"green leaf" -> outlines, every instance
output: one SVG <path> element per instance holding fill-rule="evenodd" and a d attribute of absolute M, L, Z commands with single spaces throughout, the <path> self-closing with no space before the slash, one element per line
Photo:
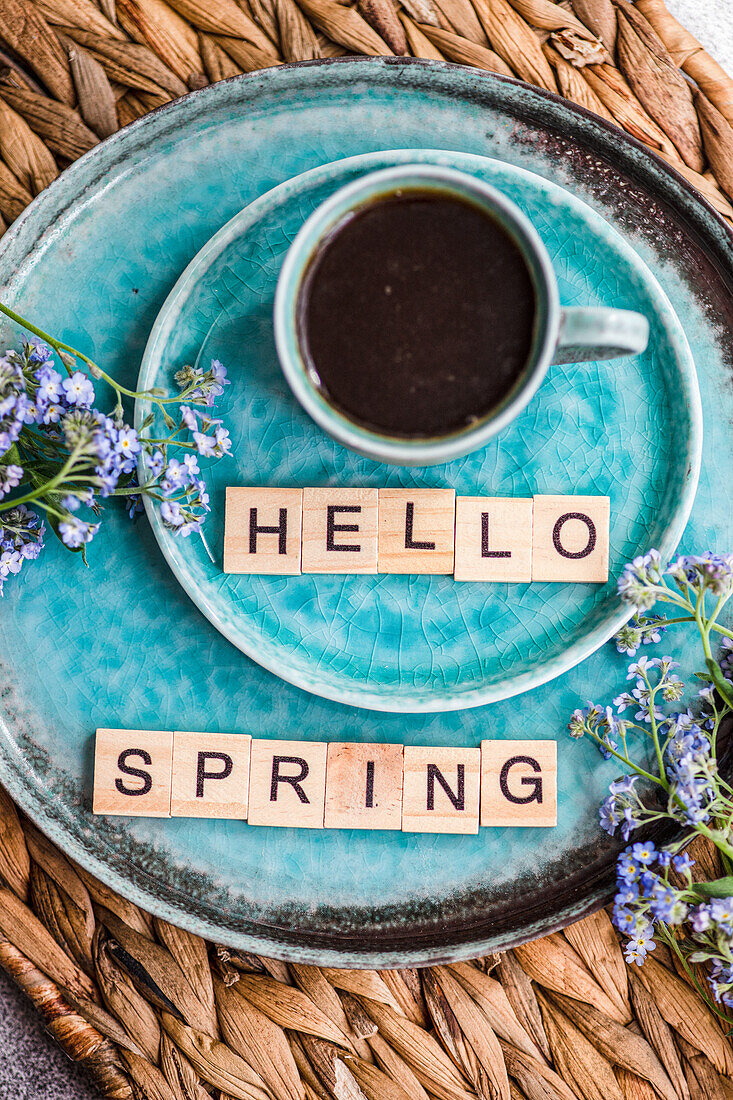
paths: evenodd
<path fill-rule="evenodd" d="M 711 658 L 707 658 L 706 661 L 714 686 L 727 706 L 733 709 L 733 689 L 730 684 L 725 678 L 720 667 L 716 661 Z"/>
<path fill-rule="evenodd" d="M 46 522 L 59 540 L 63 543 L 63 540 L 59 531 L 59 525 L 69 517 L 68 511 L 62 508 L 61 501 L 66 494 L 58 492 L 51 492 L 44 498 L 53 508 L 62 512 L 62 514 L 57 515 L 50 511 L 45 514 Z M 70 548 L 63 544 L 65 549 L 71 553 L 81 553 L 84 558 L 84 547 Z"/>
<path fill-rule="evenodd" d="M 692 888 L 693 892 L 704 898 L 714 898 L 733 897 L 733 876 L 728 876 L 709 882 L 695 883 Z"/>
<path fill-rule="evenodd" d="M 696 672 L 694 674 L 695 678 L 705 683 L 713 683 L 711 676 L 706 672 Z"/>
<path fill-rule="evenodd" d="M 21 457 L 16 443 L 13 443 L 8 450 L 3 453 L 1 457 L 3 465 L 22 465 Z"/>

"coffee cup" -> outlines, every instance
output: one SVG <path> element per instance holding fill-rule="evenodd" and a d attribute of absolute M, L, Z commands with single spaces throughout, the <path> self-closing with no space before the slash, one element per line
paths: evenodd
<path fill-rule="evenodd" d="M 514 420 L 536 394 L 551 363 L 578 363 L 638 354 L 646 350 L 649 322 L 639 313 L 608 307 L 562 307 L 556 275 L 539 233 L 519 207 L 491 185 L 452 168 L 422 164 L 392 167 L 368 174 L 339 189 L 308 217 L 290 246 L 278 278 L 274 309 L 275 340 L 281 367 L 295 397 L 316 422 L 338 442 L 367 457 L 393 465 L 436 465 L 479 449 Z"/>

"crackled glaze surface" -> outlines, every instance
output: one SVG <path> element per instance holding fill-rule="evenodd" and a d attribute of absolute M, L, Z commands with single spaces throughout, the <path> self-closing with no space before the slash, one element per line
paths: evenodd
<path fill-rule="evenodd" d="M 595 809 L 614 770 L 588 745 L 565 739 L 567 715 L 579 701 L 617 691 L 625 663 L 609 645 L 554 681 L 510 700 L 455 713 L 399 715 L 351 708 L 299 690 L 254 664 L 215 630 L 178 585 L 144 520 L 132 527 L 111 508 L 87 570 L 52 543 L 24 580 L 8 585 L 0 609 L 0 776 L 15 798 L 69 853 L 139 904 L 211 938 L 276 955 L 340 965 L 396 965 L 480 953 L 549 930 L 597 905 L 609 889 L 615 848 L 598 829 Z M 40 197 L 0 243 L 0 273 L 5 297 L 133 382 L 155 317 L 182 270 L 212 234 L 252 199 L 296 173 L 344 156 L 386 148 L 438 146 L 499 157 L 569 188 L 610 221 L 651 267 L 688 333 L 700 378 L 707 443 L 697 497 L 681 546 L 728 548 L 733 542 L 733 521 L 726 493 L 733 457 L 731 361 L 733 250 L 729 233 L 684 184 L 632 142 L 553 98 L 511 82 L 447 65 L 397 61 L 362 60 L 269 70 L 205 90 L 138 122 L 79 161 Z M 92 733 L 98 724 L 156 728 L 218 729 L 318 739 L 389 740 L 407 743 L 477 744 L 483 735 L 558 738 L 560 814 L 557 831 L 484 830 L 476 837 L 249 829 L 242 823 L 95 819 L 90 814 Z M 682 638 L 669 632 L 665 649 L 679 657 Z"/>
<path fill-rule="evenodd" d="M 688 345 L 669 303 L 648 269 L 607 223 L 568 192 L 530 172 L 481 157 L 410 150 L 352 158 L 296 177 L 256 200 L 217 234 L 181 277 L 158 318 L 143 360 L 139 389 L 170 385 L 171 366 L 215 357 L 227 364 L 232 382 L 218 408 L 233 436 L 233 459 L 215 465 L 208 480 L 213 510 L 207 536 L 214 562 L 200 539 L 177 539 L 164 528 L 155 509 L 148 509 L 158 538 L 181 583 L 223 634 L 261 664 L 301 687 L 328 698 L 378 709 L 414 712 L 457 709 L 506 698 L 542 683 L 581 660 L 606 640 L 626 617 L 614 584 L 622 564 L 652 545 L 669 555 L 677 544 L 694 498 L 700 459 L 701 419 L 697 382 Z M 332 440 L 294 400 L 277 362 L 272 329 L 273 292 L 286 250 L 307 216 L 339 187 L 374 169 L 408 162 L 449 164 L 497 187 L 529 216 L 553 260 L 563 305 L 610 305 L 639 311 L 652 322 L 648 352 L 609 363 L 555 365 L 524 412 L 482 450 L 446 464 L 419 469 L 399 469 L 360 457 Z M 612 513 L 610 579 L 608 585 L 458 584 L 451 577 L 355 576 L 222 576 L 225 486 L 229 484 L 453 487 L 459 495 L 531 496 L 534 492 L 609 494 Z"/>

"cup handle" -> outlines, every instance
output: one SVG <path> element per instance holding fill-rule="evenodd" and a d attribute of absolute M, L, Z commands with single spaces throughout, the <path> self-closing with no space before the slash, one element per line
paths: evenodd
<path fill-rule="evenodd" d="M 643 315 L 632 311 L 610 308 L 569 307 L 562 309 L 558 342 L 552 362 L 557 363 L 586 362 L 639 354 L 646 349 L 649 337 L 649 322 Z"/>

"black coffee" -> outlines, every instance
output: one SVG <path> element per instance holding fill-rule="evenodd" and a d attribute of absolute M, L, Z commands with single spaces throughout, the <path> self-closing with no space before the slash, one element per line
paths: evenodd
<path fill-rule="evenodd" d="M 449 434 L 480 420 L 506 398 L 525 370 L 531 349 L 536 309 L 535 290 L 526 264 L 516 244 L 493 218 L 468 201 L 432 192 L 412 191 L 375 202 L 343 220 L 323 243 L 306 273 L 298 304 L 299 341 L 309 364 L 319 377 L 323 394 L 350 418 L 370 428 L 401 437 L 428 437 Z"/>

